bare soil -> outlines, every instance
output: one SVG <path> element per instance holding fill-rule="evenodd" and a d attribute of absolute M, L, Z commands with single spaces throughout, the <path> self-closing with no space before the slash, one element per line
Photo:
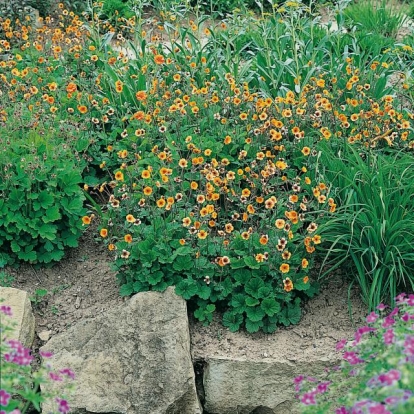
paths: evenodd
<path fill-rule="evenodd" d="M 52 268 L 35 270 L 32 266 L 25 264 L 18 269 L 6 269 L 15 279 L 13 287 L 27 291 L 34 296 L 36 289 L 46 289 L 48 294 L 32 305 L 36 320 L 36 338 L 33 349 L 35 354 L 46 341 L 40 340 L 39 335 L 52 336 L 64 331 L 82 319 L 91 318 L 128 299 L 119 297 L 116 275 L 110 268 L 111 256 L 104 245 L 95 241 L 96 230 L 92 227 L 86 230 L 80 241 L 79 247 L 68 251 L 66 257 Z M 302 321 L 298 325 L 287 328 L 281 328 L 273 334 L 256 333 L 252 335 L 245 332 L 232 333 L 220 323 L 220 316 L 216 315 L 212 323 L 206 327 L 189 315 L 193 359 L 198 360 L 216 356 L 257 360 L 265 358 L 294 360 L 305 359 L 316 353 L 322 358 L 332 352 L 337 341 L 352 335 L 354 330 L 348 313 L 347 284 L 341 281 L 341 277 L 337 273 L 319 295 L 304 305 Z M 357 291 L 353 290 L 351 296 L 353 320 L 356 325 L 361 325 L 366 310 L 358 297 Z"/>

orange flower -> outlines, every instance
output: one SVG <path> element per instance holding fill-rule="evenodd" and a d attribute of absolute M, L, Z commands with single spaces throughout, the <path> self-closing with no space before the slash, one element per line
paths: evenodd
<path fill-rule="evenodd" d="M 121 171 L 117 171 L 119 172 L 116 172 L 115 177 L 115 179 L 119 181 L 123 181 L 124 180 L 124 176 L 122 172 Z"/>
<path fill-rule="evenodd" d="M 161 199 L 157 200 L 157 202 L 156 203 L 159 208 L 163 208 L 165 206 L 166 202 L 162 197 Z"/>
<path fill-rule="evenodd" d="M 260 244 L 262 245 L 266 245 L 268 242 L 268 235 L 262 235 L 259 240 Z"/>
<path fill-rule="evenodd" d="M 148 196 L 152 194 L 152 188 L 147 186 L 148 187 L 145 187 L 143 191 L 144 195 Z"/>
<path fill-rule="evenodd" d="M 164 62 L 165 64 L 165 59 L 162 55 L 158 54 L 154 56 L 154 62 L 159 65 L 163 64 Z"/>
<path fill-rule="evenodd" d="M 287 292 L 291 292 L 289 291 L 293 290 L 293 282 L 288 278 L 287 278 L 283 280 L 284 288 L 284 290 Z"/>
<path fill-rule="evenodd" d="M 133 215 L 132 214 L 128 214 L 126 217 L 126 220 L 131 223 L 135 222 L 135 219 Z"/>
<path fill-rule="evenodd" d="M 280 267 L 281 268 L 279 268 L 282 273 L 288 273 L 290 269 L 290 268 L 289 264 L 285 263 L 282 263 Z"/>
<path fill-rule="evenodd" d="M 197 235 L 198 238 L 201 239 L 205 239 L 208 235 L 207 231 L 203 230 L 202 231 L 201 229 Z"/>
<path fill-rule="evenodd" d="M 108 250 L 112 251 L 116 250 L 116 246 L 115 245 L 111 243 L 111 244 L 108 245 Z"/>
<path fill-rule="evenodd" d="M 76 91 L 77 89 L 77 85 L 75 83 L 71 82 L 67 85 L 66 90 L 68 93 L 72 93 Z"/>
<path fill-rule="evenodd" d="M 131 235 L 132 234 L 128 234 L 124 236 L 124 238 L 125 242 L 130 243 L 131 243 L 133 239 Z"/>
<path fill-rule="evenodd" d="M 308 275 L 307 277 L 306 275 L 303 279 L 303 281 L 305 284 L 308 283 L 309 279 Z"/>
<path fill-rule="evenodd" d="M 142 101 L 146 100 L 147 98 L 147 93 L 144 91 L 138 91 L 135 95 L 137 99 L 137 100 Z"/>
<path fill-rule="evenodd" d="M 89 225 L 91 222 L 91 217 L 87 216 L 83 216 L 82 219 L 83 224 L 85 225 Z"/>
<path fill-rule="evenodd" d="M 108 233 L 108 230 L 106 228 L 102 228 L 100 231 L 100 236 L 103 238 L 107 237 Z"/>
<path fill-rule="evenodd" d="M 185 217 L 182 221 L 183 222 L 183 226 L 186 227 L 190 226 L 191 222 L 191 219 L 189 217 Z"/>
<path fill-rule="evenodd" d="M 84 114 L 87 113 L 88 110 L 86 106 L 84 105 L 78 105 L 77 107 L 80 113 Z"/>
<path fill-rule="evenodd" d="M 305 258 L 303 258 L 301 264 L 301 265 L 303 269 L 307 268 L 309 263 L 307 259 Z"/>
<path fill-rule="evenodd" d="M 147 179 L 151 177 L 150 171 L 148 170 L 143 170 L 142 174 L 141 175 L 142 178 Z"/>

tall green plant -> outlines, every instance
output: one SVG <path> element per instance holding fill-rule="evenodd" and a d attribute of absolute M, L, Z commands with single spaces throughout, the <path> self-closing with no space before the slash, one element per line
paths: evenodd
<path fill-rule="evenodd" d="M 319 147 L 320 153 L 320 164 L 326 178 L 337 190 L 341 205 L 336 216 L 320 227 L 321 235 L 329 248 L 322 263 L 332 266 L 330 270 L 343 266 L 347 263 L 351 263 L 352 275 L 360 287 L 363 300 L 371 310 L 387 297 L 392 301 L 400 289 L 414 289 L 414 161 L 411 155 L 399 152 L 387 154 L 379 152 L 375 153 L 361 154 L 349 145 L 335 149 L 322 142 Z"/>

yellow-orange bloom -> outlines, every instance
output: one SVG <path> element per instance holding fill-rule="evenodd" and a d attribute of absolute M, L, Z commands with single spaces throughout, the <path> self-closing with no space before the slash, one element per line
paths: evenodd
<path fill-rule="evenodd" d="M 289 264 L 285 263 L 282 263 L 279 268 L 282 273 L 287 273 L 289 272 L 290 268 Z"/>
<path fill-rule="evenodd" d="M 106 228 L 102 228 L 100 231 L 100 236 L 103 238 L 107 237 L 108 233 L 108 230 Z"/>
<path fill-rule="evenodd" d="M 125 242 L 130 243 L 131 243 L 133 239 L 131 234 L 128 234 L 124 236 L 124 238 Z"/>

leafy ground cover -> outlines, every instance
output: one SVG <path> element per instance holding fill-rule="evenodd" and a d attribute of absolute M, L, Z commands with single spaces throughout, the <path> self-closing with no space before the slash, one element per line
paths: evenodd
<path fill-rule="evenodd" d="M 75 246 L 82 226 L 99 221 L 99 237 L 112 253 L 122 296 L 146 290 L 162 290 L 171 285 L 192 304 L 195 317 L 208 324 L 216 310 L 223 311 L 223 324 L 234 332 L 244 326 L 249 332 L 273 332 L 279 324 L 288 325 L 300 321 L 301 301 L 316 294 L 320 286 L 310 272 L 325 254 L 339 253 L 338 231 L 352 247 L 344 248 L 367 305 L 372 307 L 401 288 L 412 288 L 413 255 L 410 251 L 413 233 L 409 167 L 398 174 L 389 167 L 402 159 L 409 166 L 414 146 L 412 123 L 412 35 L 394 43 L 395 31 L 382 32 L 378 42 L 367 41 L 367 31 L 353 30 L 343 33 L 343 26 L 352 27 L 353 17 L 342 2 L 337 9 L 338 31 L 323 26 L 310 6 L 288 1 L 258 15 L 237 11 L 214 24 L 202 13 L 191 14 L 182 6 L 158 9 L 158 14 L 147 15 L 143 7 L 134 7 L 134 15 L 117 18 L 115 24 L 102 6 L 94 4 L 82 17 L 60 5 L 58 17 L 42 19 L 38 27 L 29 19 L 2 19 L 0 121 L 2 151 L 1 218 L 2 267 L 24 260 L 36 265 L 60 260 L 65 246 Z M 372 198 L 371 212 L 354 232 L 367 192 L 357 185 L 358 200 L 349 200 L 355 174 L 345 179 L 341 173 L 353 168 L 383 177 L 368 181 L 374 194 L 387 183 L 388 199 L 402 207 L 400 212 L 384 211 L 383 198 Z M 392 234 L 397 237 L 390 254 L 384 234 Z M 381 225 L 370 228 L 365 239 L 366 221 L 381 219 Z M 391 192 L 404 181 L 407 192 Z M 390 75 L 399 76 L 396 86 L 389 83 Z M 404 226 L 393 224 L 404 217 Z"/>

